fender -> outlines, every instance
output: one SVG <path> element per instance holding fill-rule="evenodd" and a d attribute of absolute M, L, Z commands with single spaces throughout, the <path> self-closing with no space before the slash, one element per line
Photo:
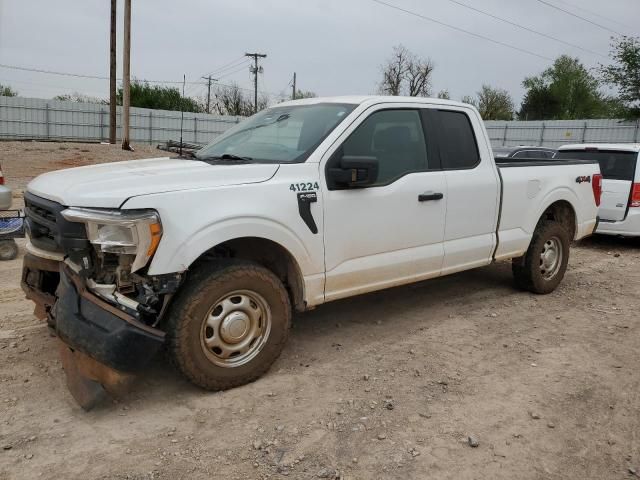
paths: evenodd
<path fill-rule="evenodd" d="M 571 206 L 576 218 L 576 226 L 580 225 L 580 220 L 579 213 L 576 207 L 580 202 L 576 193 L 566 186 L 558 186 L 547 193 L 542 200 L 535 216 L 531 218 L 525 227 L 527 232 L 532 234 L 539 220 L 545 211 L 554 203 L 560 201 L 566 201 Z M 573 233 L 573 238 L 575 239 L 577 231 Z"/>
<path fill-rule="evenodd" d="M 237 218 L 225 220 L 204 226 L 202 229 L 191 234 L 182 243 L 178 243 L 169 248 L 159 249 L 150 266 L 149 273 L 153 275 L 186 270 L 197 258 L 210 249 L 228 240 L 245 237 L 256 237 L 272 241 L 280 245 L 292 255 L 297 262 L 303 276 L 311 275 L 315 273 L 309 253 L 304 244 L 291 229 L 273 220 L 258 217 L 246 216 Z"/>

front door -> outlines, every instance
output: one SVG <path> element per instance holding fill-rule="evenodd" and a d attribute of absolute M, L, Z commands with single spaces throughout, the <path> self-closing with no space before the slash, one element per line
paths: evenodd
<path fill-rule="evenodd" d="M 397 108 L 386 105 L 363 114 L 364 118 L 350 126 L 338 143 L 338 147 L 323 164 L 325 265 L 326 269 L 325 297 L 326 301 L 437 276 L 442 269 L 446 189 L 445 175 L 436 163 L 437 151 L 431 148 L 420 110 L 413 106 L 403 109 L 399 103 Z M 326 170 L 343 155 L 376 157 L 380 165 L 376 183 L 364 188 L 329 189 L 326 180 Z"/>

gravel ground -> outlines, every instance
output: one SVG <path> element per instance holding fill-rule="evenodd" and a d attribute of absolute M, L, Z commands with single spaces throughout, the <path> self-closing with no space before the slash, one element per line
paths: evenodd
<path fill-rule="evenodd" d="M 640 472 L 640 377 L 638 343 L 640 328 L 640 242 L 597 236 L 573 247 L 568 273 L 558 290 L 548 296 L 536 296 L 513 289 L 509 264 L 504 263 L 409 286 L 331 303 L 295 318 L 290 343 L 268 374 L 250 385 L 219 393 L 205 392 L 189 384 L 159 356 L 127 397 L 86 413 L 76 406 L 65 387 L 55 340 L 31 314 L 32 305 L 24 299 L 19 286 L 21 259 L 0 263 L 0 478 L 172 479 L 319 478 L 370 479 L 627 479 Z M 9 184 L 23 188 L 32 176 L 47 170 L 124 157 L 119 149 L 102 145 L 26 143 L 0 143 L 0 161 Z M 142 148 L 125 158 L 152 156 L 157 152 Z"/>

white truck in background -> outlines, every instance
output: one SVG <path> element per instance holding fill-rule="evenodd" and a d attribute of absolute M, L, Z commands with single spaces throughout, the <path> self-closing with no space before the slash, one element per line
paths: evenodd
<path fill-rule="evenodd" d="M 293 310 L 303 311 L 333 300 L 484 266 L 498 260 L 513 259 L 514 280 L 519 287 L 541 295 L 553 291 L 565 275 L 571 241 L 590 235 L 595 230 L 600 181 L 598 162 L 586 160 L 546 161 L 539 160 L 496 163 L 484 125 L 476 109 L 466 104 L 427 98 L 379 97 L 340 97 L 299 100 L 275 105 L 240 123 L 197 152 L 196 158 L 162 158 L 95 165 L 47 173 L 32 180 L 25 193 L 27 224 L 30 241 L 24 261 L 22 286 L 59 339 L 70 391 L 83 407 L 90 408 L 105 390 L 112 393 L 149 362 L 164 345 L 178 368 L 194 383 L 206 389 L 225 389 L 256 380 L 279 356 L 288 335 Z"/>
<path fill-rule="evenodd" d="M 559 148 L 555 158 L 560 159 L 580 159 L 595 160 L 599 162 L 602 178 L 602 196 L 599 211 L 600 221 L 596 233 L 601 234 L 629 237 L 640 237 L 640 170 L 639 166 L 640 158 L 640 144 L 577 144 L 575 145 L 565 145 Z"/>

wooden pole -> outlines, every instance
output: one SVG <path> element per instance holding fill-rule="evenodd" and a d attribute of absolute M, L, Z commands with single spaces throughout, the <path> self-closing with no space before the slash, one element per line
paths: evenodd
<path fill-rule="evenodd" d="M 294 72 L 293 75 L 292 96 L 292 100 L 295 100 L 296 98 L 296 72 Z"/>
<path fill-rule="evenodd" d="M 124 23 L 124 40 L 123 63 L 123 103 L 122 136 L 122 150 L 131 150 L 129 134 L 130 116 L 130 57 L 131 23 L 131 0 L 125 0 Z"/>
<path fill-rule="evenodd" d="M 116 27 L 117 19 L 116 15 L 117 5 L 117 0 L 111 0 L 110 33 L 110 99 L 109 122 L 109 144 L 116 144 L 116 113 L 117 109 L 116 88 L 116 78 L 117 74 L 116 59 Z"/>

